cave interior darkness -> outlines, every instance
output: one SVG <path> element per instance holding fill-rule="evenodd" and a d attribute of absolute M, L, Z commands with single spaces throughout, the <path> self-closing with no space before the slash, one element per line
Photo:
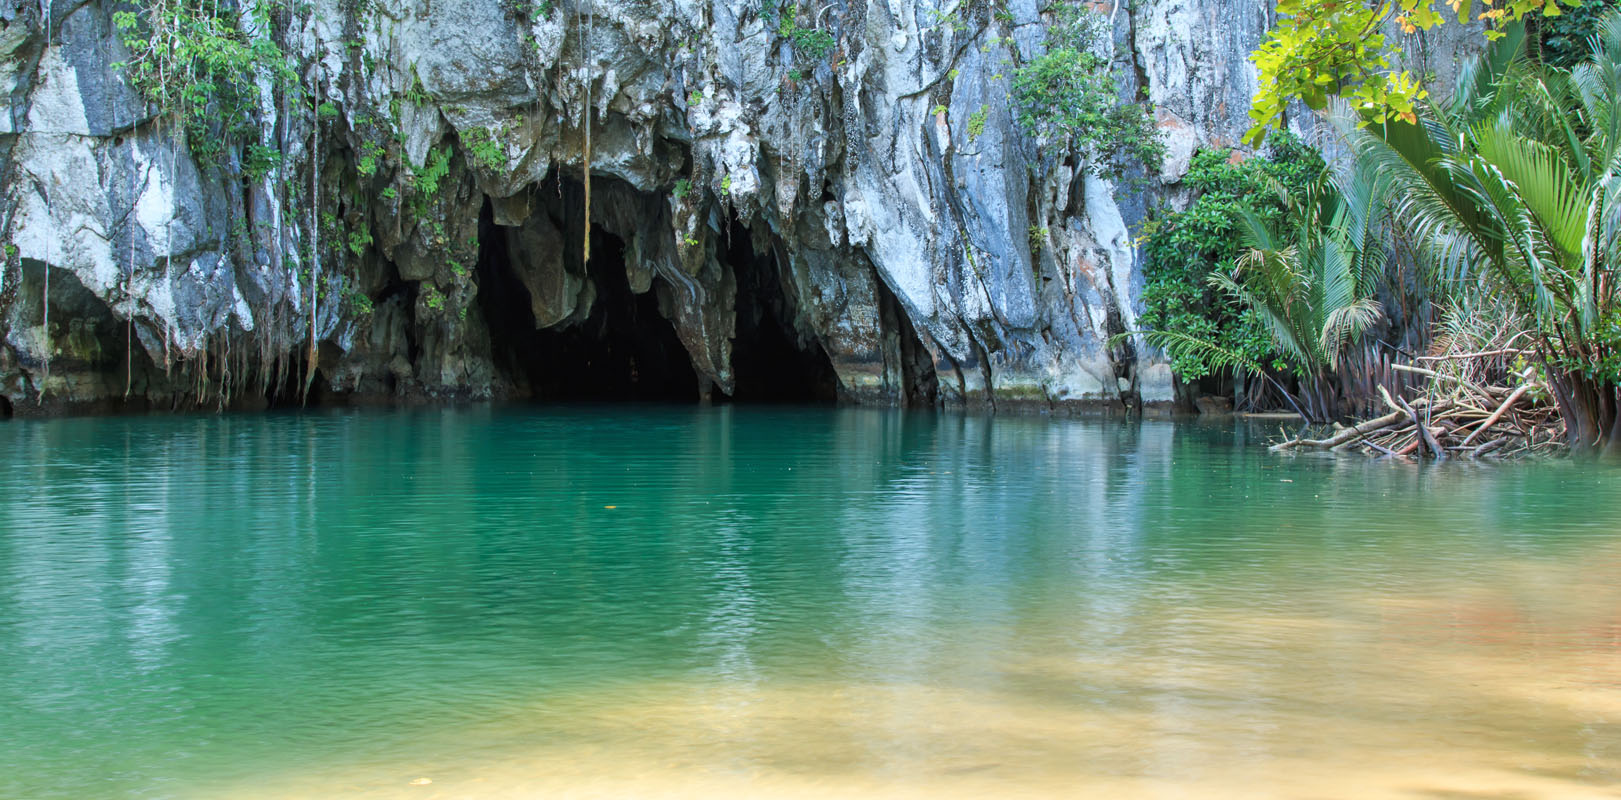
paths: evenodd
<path fill-rule="evenodd" d="M 528 292 L 510 260 L 509 241 L 486 208 L 480 224 L 479 303 L 489 327 L 495 364 L 511 378 L 521 397 L 543 402 L 625 402 L 700 403 L 704 385 L 674 327 L 659 311 L 658 291 L 663 278 L 655 276 L 652 289 L 639 295 L 632 291 L 626 274 L 624 241 L 596 225 L 591 230 L 591 258 L 585 269 L 596 288 L 596 299 L 584 322 L 537 331 Z M 734 391 L 729 396 L 712 386 L 709 400 L 718 403 L 834 404 L 837 399 L 837 376 L 827 355 L 815 337 L 800 338 L 791 326 L 791 309 L 773 253 L 755 253 L 746 228 L 734 222 L 720 252 L 737 279 L 736 334 L 733 344 Z M 578 272 L 582 257 L 580 240 L 565 235 L 560 243 L 566 268 Z M 565 211 L 559 229 L 579 231 L 582 221 Z M 568 203 L 571 186 L 564 191 L 563 209 L 579 205 Z"/>

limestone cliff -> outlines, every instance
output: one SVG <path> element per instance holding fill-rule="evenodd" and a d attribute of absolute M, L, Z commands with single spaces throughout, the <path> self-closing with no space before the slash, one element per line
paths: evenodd
<path fill-rule="evenodd" d="M 1132 232 L 1153 204 L 1186 202 L 1177 185 L 1195 147 L 1238 141 L 1255 79 L 1247 58 L 1270 21 L 1262 0 L 1141 0 L 1098 10 L 1110 19 L 1122 101 L 1151 102 L 1170 153 L 1159 173 L 1103 179 L 1074 154 L 1044 150 L 1023 134 L 1009 105 L 1009 66 L 1041 51 L 1044 27 L 1037 0 L 933 3 L 929 0 L 854 0 L 779 9 L 756 0 L 525 0 L 316 0 L 275 12 L 271 35 L 295 61 L 300 92 L 269 90 L 256 121 L 282 161 L 261 178 L 249 178 L 238 161 L 195 158 L 185 136 L 128 86 L 117 65 L 129 57 L 113 19 L 120 5 L 94 0 L 0 0 L 0 80 L 9 108 L 0 117 L 0 237 L 9 244 L 0 278 L 0 397 L 19 413 L 74 408 L 251 404 L 303 394 L 334 400 L 603 396 L 791 396 L 794 390 L 858 403 L 1111 408 L 1172 400 L 1172 380 L 1161 358 L 1128 345 L 1110 350 L 1108 336 L 1133 327 L 1142 280 Z M 779 22 L 785 12 L 799 29 L 828 33 L 830 50 L 806 54 Z"/>

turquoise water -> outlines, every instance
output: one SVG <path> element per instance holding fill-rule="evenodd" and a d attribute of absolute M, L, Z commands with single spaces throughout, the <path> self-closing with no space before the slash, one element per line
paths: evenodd
<path fill-rule="evenodd" d="M 1084 788 L 1121 795 L 1374 797 L 1494 791 L 1549 797 L 1621 797 L 1621 473 L 1587 464 L 1419 465 L 1266 453 L 1260 426 L 995 418 L 853 410 L 612 407 L 10 421 L 0 433 L 0 797 L 163 797 L 892 796 L 1006 793 L 1067 797 Z"/>

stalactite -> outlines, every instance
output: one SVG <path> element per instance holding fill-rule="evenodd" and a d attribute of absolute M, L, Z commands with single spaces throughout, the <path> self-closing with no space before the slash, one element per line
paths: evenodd
<path fill-rule="evenodd" d="M 124 290 L 129 307 L 126 313 L 126 384 L 124 398 L 127 402 L 132 392 L 133 374 L 133 322 L 137 306 L 134 300 L 132 283 L 135 264 L 135 239 L 133 230 L 126 225 L 129 241 L 128 265 L 125 273 Z M 134 203 L 133 170 L 131 184 L 132 212 Z"/>

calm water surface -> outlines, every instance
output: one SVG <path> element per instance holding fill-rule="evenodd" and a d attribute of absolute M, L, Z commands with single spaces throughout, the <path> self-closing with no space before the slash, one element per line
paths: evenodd
<path fill-rule="evenodd" d="M 860 411 L 625 407 L 76 420 L 0 423 L 0 798 L 952 797 L 1621 798 L 1621 472 L 1590 465 L 1425 466 L 1266 453 L 1253 427 L 982 418 Z"/>

